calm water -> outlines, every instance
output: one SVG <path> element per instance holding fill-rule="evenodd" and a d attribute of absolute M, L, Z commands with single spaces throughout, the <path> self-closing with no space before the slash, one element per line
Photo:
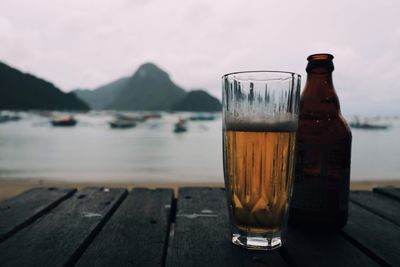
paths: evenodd
<path fill-rule="evenodd" d="M 73 128 L 55 128 L 49 125 L 47 118 L 32 114 L 23 114 L 23 120 L 0 124 L 0 178 L 25 178 L 73 181 L 169 182 L 223 182 L 222 164 L 221 117 L 213 121 L 189 121 L 187 133 L 173 134 L 173 126 L 179 116 L 186 116 L 190 114 L 164 114 L 161 119 L 148 120 L 131 129 L 119 130 L 109 129 L 108 122 L 112 120 L 112 115 L 89 113 L 75 116 L 80 122 Z M 369 131 L 353 129 L 352 180 L 395 179 L 400 179 L 400 122 L 393 119 L 390 130 Z"/>

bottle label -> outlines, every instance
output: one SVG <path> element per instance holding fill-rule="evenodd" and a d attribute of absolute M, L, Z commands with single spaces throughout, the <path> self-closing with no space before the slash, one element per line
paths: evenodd
<path fill-rule="evenodd" d="M 348 201 L 349 184 L 350 174 L 350 147 L 334 145 L 335 144 L 305 144 L 299 143 L 297 146 L 298 154 L 295 173 L 294 187 L 291 204 L 293 208 L 309 211 L 341 211 L 347 209 Z"/>

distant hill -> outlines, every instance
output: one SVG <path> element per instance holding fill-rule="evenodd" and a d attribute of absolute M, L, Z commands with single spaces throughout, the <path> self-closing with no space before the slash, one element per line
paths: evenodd
<path fill-rule="evenodd" d="M 119 110 L 169 110 L 175 102 L 185 95 L 185 91 L 173 83 L 170 79 L 168 74 L 153 64 L 149 63 L 142 65 L 128 81 L 124 88 L 122 89 L 117 97 L 109 107 L 109 108 Z"/>
<path fill-rule="evenodd" d="M 180 111 L 222 111 L 222 106 L 220 101 L 203 90 L 194 90 L 189 92 L 180 100 L 173 105 L 173 110 Z"/>
<path fill-rule="evenodd" d="M 94 90 L 82 89 L 78 89 L 74 91 L 77 96 L 84 101 L 89 104 L 91 109 L 99 110 L 104 109 L 109 109 L 119 95 L 121 95 L 121 91 L 128 85 L 129 78 L 123 78 L 107 84 L 98 88 Z"/>
<path fill-rule="evenodd" d="M 24 73 L 3 63 L 0 62 L 0 110 L 81 110 L 85 111 L 89 109 L 89 106 L 81 100 L 73 93 L 65 93 L 56 87 L 51 83 L 36 77 L 30 74 Z"/>
<path fill-rule="evenodd" d="M 198 91 L 188 93 L 182 88 L 173 83 L 167 73 L 151 63 L 147 63 L 140 66 L 136 72 L 130 77 L 120 79 L 100 87 L 93 90 L 78 90 L 74 91 L 80 98 L 90 105 L 92 109 L 132 110 L 142 110 L 146 111 L 153 110 L 196 110 L 200 111 L 219 110 L 215 101 L 220 102 L 216 99 L 204 91 Z M 196 109 L 189 109 L 192 107 Z"/>

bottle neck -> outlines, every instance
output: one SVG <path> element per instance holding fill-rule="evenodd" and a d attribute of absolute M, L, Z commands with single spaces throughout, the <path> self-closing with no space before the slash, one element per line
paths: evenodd
<path fill-rule="evenodd" d="M 316 68 L 314 69 L 308 70 L 308 73 L 305 87 L 303 93 L 302 91 L 300 110 L 303 111 L 315 111 L 329 113 L 336 113 L 340 112 L 340 106 L 338 98 L 332 80 L 332 71 L 325 68 Z"/>
<path fill-rule="evenodd" d="M 326 71 L 323 72 L 308 72 L 307 75 L 305 90 L 311 91 L 316 90 L 320 90 L 321 87 L 324 87 L 324 92 L 328 93 L 329 92 L 333 90 L 333 94 L 335 92 L 332 80 L 332 72 Z"/>

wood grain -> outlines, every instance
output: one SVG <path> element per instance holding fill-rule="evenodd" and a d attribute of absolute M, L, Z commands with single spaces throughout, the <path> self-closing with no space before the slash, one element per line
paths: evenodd
<path fill-rule="evenodd" d="M 0 243 L 24 227 L 28 225 L 47 212 L 72 195 L 77 190 L 73 189 L 43 188 L 35 188 L 0 203 Z"/>
<path fill-rule="evenodd" d="M 400 188 L 388 187 L 385 187 L 381 188 L 374 188 L 373 191 L 375 193 L 382 194 L 397 200 L 398 201 L 400 201 Z"/>
<path fill-rule="evenodd" d="M 381 194 L 375 193 L 368 191 L 353 191 L 350 195 L 350 199 L 354 202 L 366 209 L 400 226 L 400 201 L 397 201 L 394 199 Z"/>
<path fill-rule="evenodd" d="M 361 248 L 366 253 L 383 265 L 388 266 L 399 266 L 400 260 L 399 246 L 400 234 L 400 227 L 369 211 L 354 203 L 350 202 L 349 205 L 349 219 L 347 224 L 344 228 L 343 231 L 352 242 Z"/>
<path fill-rule="evenodd" d="M 77 193 L 72 197 L 63 202 L 50 212 L 0 244 L 0 266 L 67 266 L 73 264 L 101 228 L 104 223 L 121 201 L 126 193 L 126 190 L 121 189 L 87 188 Z"/>
<path fill-rule="evenodd" d="M 173 191 L 169 189 L 159 189 L 155 190 L 143 189 L 134 189 L 116 211 L 79 260 L 76 266 L 138 266 L 160 266 L 164 263 L 171 213 L 171 205 L 173 197 Z"/>
<path fill-rule="evenodd" d="M 225 195 L 225 190 L 221 188 L 180 188 L 178 194 L 177 209 L 174 235 L 169 252 L 167 260 L 167 266 L 173 267 L 186 266 L 206 266 L 204 267 L 215 266 L 221 267 L 228 266 L 232 267 L 239 266 L 288 266 L 277 251 L 267 252 L 258 252 L 250 251 L 234 246 L 231 242 L 228 217 L 228 213 Z"/>
<path fill-rule="evenodd" d="M 293 265 L 301 267 L 317 267 L 322 266 L 327 267 L 346 266 L 350 267 L 357 266 L 369 267 L 378 266 L 375 262 L 347 240 L 339 233 L 315 233 L 302 231 L 289 227 L 287 235 L 287 241 L 282 250 L 285 259 Z"/>

